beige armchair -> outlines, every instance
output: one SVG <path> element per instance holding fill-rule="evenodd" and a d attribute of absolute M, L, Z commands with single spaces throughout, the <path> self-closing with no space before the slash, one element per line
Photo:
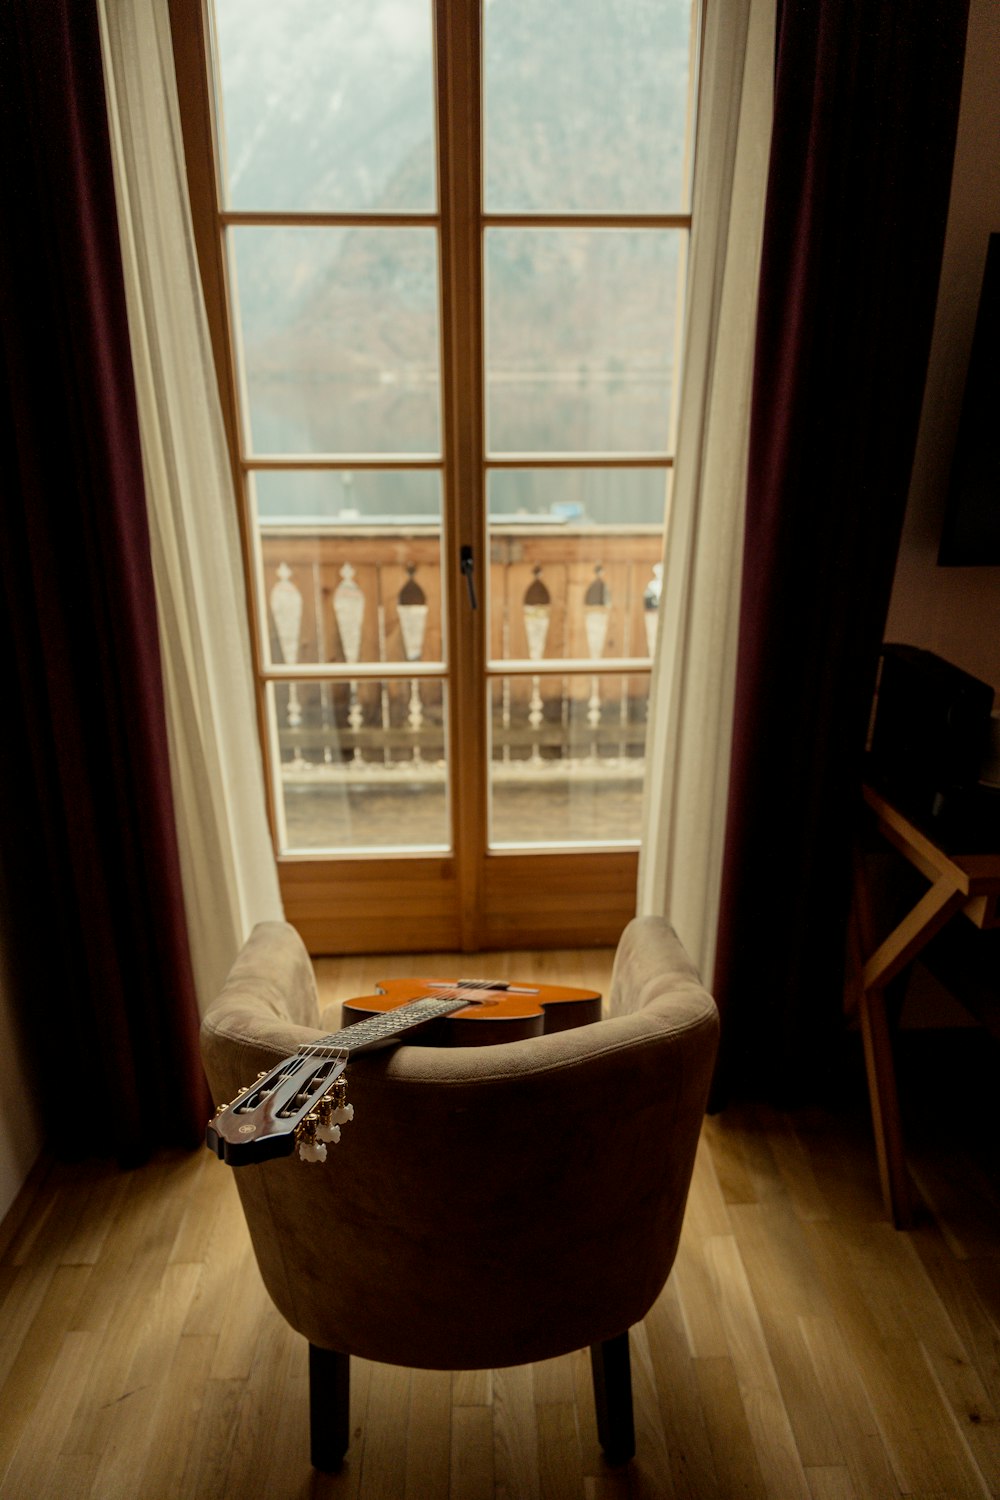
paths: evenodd
<path fill-rule="evenodd" d="M 405 1045 L 356 1057 L 348 1072 L 355 1119 L 322 1166 L 289 1157 L 235 1170 L 260 1274 L 279 1312 L 310 1342 L 311 1456 L 316 1469 L 335 1470 L 347 1452 L 349 1356 L 426 1369 L 477 1369 L 532 1362 L 591 1347 L 600 1440 L 610 1461 L 625 1461 L 634 1451 L 627 1329 L 644 1316 L 666 1281 L 675 1256 L 717 1042 L 717 1010 L 666 921 L 643 917 L 628 925 L 616 955 L 607 1020 L 541 1037 L 481 1048 Z M 297 933 L 281 922 L 256 927 L 202 1026 L 203 1057 L 214 1096 L 221 1102 L 310 1039 L 339 1027 L 339 1006 L 320 1016 L 312 965 Z"/>

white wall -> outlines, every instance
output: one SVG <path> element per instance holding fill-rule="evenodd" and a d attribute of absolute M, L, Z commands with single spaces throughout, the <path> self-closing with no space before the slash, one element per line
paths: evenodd
<path fill-rule="evenodd" d="M 972 340 L 989 234 L 1000 230 L 1000 5 L 995 0 L 971 0 L 958 139 L 937 312 L 913 477 L 885 638 L 927 648 L 991 684 L 1000 698 L 1000 567 L 941 568 L 936 565 L 950 466 Z"/>
<path fill-rule="evenodd" d="M 40 1151 L 43 1139 L 42 1121 L 23 1037 L 13 1010 L 10 985 L 3 953 L 0 949 L 0 1221 L 5 1216 L 16 1197 Z"/>

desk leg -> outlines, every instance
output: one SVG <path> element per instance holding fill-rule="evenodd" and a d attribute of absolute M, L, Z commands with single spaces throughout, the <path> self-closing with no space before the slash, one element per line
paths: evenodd
<path fill-rule="evenodd" d="M 947 874 L 938 879 L 864 964 L 861 978 L 859 1005 L 879 1173 L 885 1205 L 898 1229 L 912 1225 L 912 1188 L 906 1163 L 890 1035 L 885 1006 L 885 987 L 902 972 L 967 899 Z M 866 882 L 859 864 L 859 913 L 863 931 L 871 910 L 865 898 Z"/>
<path fill-rule="evenodd" d="M 861 989 L 860 1016 L 879 1174 L 884 1203 L 897 1229 L 909 1228 L 912 1224 L 912 1203 L 911 1186 L 905 1156 L 891 1043 L 885 1005 L 884 988 Z"/>

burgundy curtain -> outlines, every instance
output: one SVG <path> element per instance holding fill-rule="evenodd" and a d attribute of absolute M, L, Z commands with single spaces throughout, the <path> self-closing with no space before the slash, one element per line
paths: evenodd
<path fill-rule="evenodd" d="M 0 403 L 3 615 L 8 664 L 6 725 L 0 736 L 4 936 L 15 1003 L 36 1041 L 42 1099 L 56 1151 L 110 1155 L 134 1163 L 159 1146 L 197 1143 L 209 1105 L 197 1053 L 197 1022 L 173 818 L 155 604 L 96 15 L 93 0 L 9 0 L 0 23 L 0 129 L 5 145 L 5 226 L 0 241 L 4 398 Z"/>
<path fill-rule="evenodd" d="M 860 797 L 861 758 L 913 457 L 936 300 L 960 94 L 967 0 L 908 6 L 893 0 L 791 0 L 779 6 L 775 98 L 755 363 L 732 772 L 715 987 L 724 1019 L 716 1103 L 736 1093 L 791 1100 L 814 1096 L 840 1024 L 851 839 Z"/>

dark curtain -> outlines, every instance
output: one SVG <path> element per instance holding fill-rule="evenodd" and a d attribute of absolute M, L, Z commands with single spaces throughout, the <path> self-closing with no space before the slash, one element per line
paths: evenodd
<path fill-rule="evenodd" d="M 937 293 L 957 121 L 967 0 L 917 6 L 882 0 L 791 0 L 779 5 L 774 120 L 767 196 L 754 378 L 733 755 L 715 987 L 724 1021 L 715 1103 L 740 1093 L 787 1102 L 815 1097 L 840 1024 L 852 830 L 859 805 L 864 741 L 913 458 Z"/>
<path fill-rule="evenodd" d="M 4 939 L 15 1003 L 37 1046 L 41 1095 L 54 1150 L 139 1161 L 160 1145 L 194 1145 L 201 1136 L 208 1103 L 197 1053 L 197 1016 L 184 917 L 169 773 L 155 604 L 96 15 L 93 0 L 9 0 L 0 19 L 0 122 L 5 154 L 5 225 L 0 241 L 4 393 L 0 403 L 3 619 L 8 661 L 6 726 L 0 736 Z"/>

